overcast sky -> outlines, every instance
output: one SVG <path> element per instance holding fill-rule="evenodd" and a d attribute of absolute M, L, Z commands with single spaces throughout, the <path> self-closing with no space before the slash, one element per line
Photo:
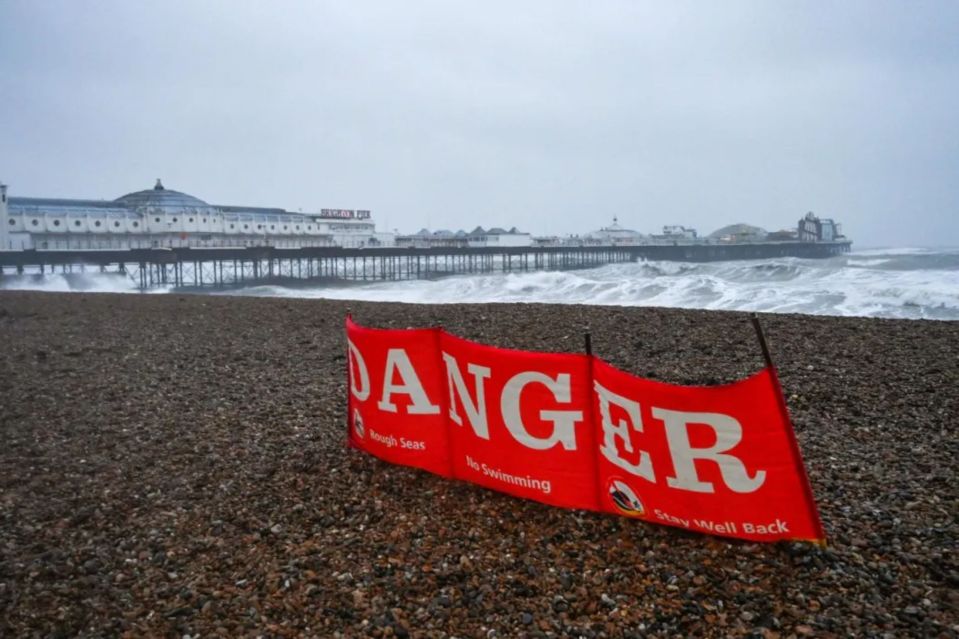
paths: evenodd
<path fill-rule="evenodd" d="M 669 223 L 693 226 L 704 234 L 730 222 L 749 222 L 771 229 L 790 227 L 808 210 L 839 220 L 858 246 L 959 245 L 959 2 L 705 2 L 479 2 L 316 2 L 0 0 L 0 177 L 13 195 L 107 199 L 152 186 L 155 180 L 213 203 L 302 208 L 369 208 L 381 230 L 515 225 L 538 234 L 582 233 L 612 222 L 650 233 Z"/>

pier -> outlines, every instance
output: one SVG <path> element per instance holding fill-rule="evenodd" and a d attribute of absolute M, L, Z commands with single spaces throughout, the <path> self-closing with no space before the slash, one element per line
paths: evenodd
<path fill-rule="evenodd" d="M 282 248 L 268 246 L 252 247 L 105 250 L 33 250 L 0 252 L 0 275 L 96 272 L 122 274 L 142 291 L 157 288 L 214 289 L 271 284 L 292 286 L 324 283 L 432 279 L 446 276 L 594 268 L 607 264 L 651 260 L 700 262 L 785 257 L 824 258 L 849 252 L 850 242 L 765 242 L 757 243 L 597 246 L 560 246 L 448 248 L 361 248 L 320 247 Z"/>

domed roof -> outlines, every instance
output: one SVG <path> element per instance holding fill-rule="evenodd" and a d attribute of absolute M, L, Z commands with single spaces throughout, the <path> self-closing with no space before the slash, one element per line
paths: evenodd
<path fill-rule="evenodd" d="M 720 238 L 726 236 L 757 236 L 762 237 L 767 235 L 767 231 L 759 227 L 750 225 L 743 223 L 738 223 L 725 226 L 709 234 L 709 238 Z"/>
<path fill-rule="evenodd" d="M 116 199 L 115 202 L 124 206 L 134 208 L 144 207 L 155 208 L 181 209 L 188 208 L 210 208 L 209 204 L 193 196 L 165 188 L 158 178 L 154 189 L 146 190 L 130 193 Z"/>

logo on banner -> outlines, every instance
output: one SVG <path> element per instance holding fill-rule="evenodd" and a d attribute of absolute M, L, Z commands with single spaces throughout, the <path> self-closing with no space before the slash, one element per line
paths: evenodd
<path fill-rule="evenodd" d="M 611 478 L 607 487 L 608 495 L 618 511 L 627 516 L 635 517 L 642 516 L 645 511 L 643 504 L 632 488 L 619 478 Z"/>
<path fill-rule="evenodd" d="M 353 417 L 353 421 L 354 431 L 357 437 L 361 439 L 365 438 L 365 428 L 363 420 L 361 415 L 358 409 L 354 409 Z"/>

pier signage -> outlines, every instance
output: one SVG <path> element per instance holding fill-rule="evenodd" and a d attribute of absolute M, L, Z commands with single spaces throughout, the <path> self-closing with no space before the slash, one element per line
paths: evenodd
<path fill-rule="evenodd" d="M 320 213 L 320 217 L 324 218 L 343 219 L 370 219 L 371 215 L 371 211 L 367 210 L 337 209 L 321 209 Z"/>
<path fill-rule="evenodd" d="M 337 209 L 324 209 L 326 208 L 320 210 L 320 217 L 342 219 L 353 219 L 355 216 L 355 210 Z"/>
<path fill-rule="evenodd" d="M 768 542 L 787 539 L 822 542 L 825 538 L 787 415 L 781 408 L 778 383 L 770 368 L 723 387 L 690 387 L 667 384 L 630 375 L 592 356 L 500 349 L 459 338 L 439 329 L 384 330 L 361 327 L 348 319 L 348 440 L 351 445 L 392 463 L 417 467 L 446 477 L 468 481 L 494 490 L 556 506 L 599 511 L 721 536 Z"/>

